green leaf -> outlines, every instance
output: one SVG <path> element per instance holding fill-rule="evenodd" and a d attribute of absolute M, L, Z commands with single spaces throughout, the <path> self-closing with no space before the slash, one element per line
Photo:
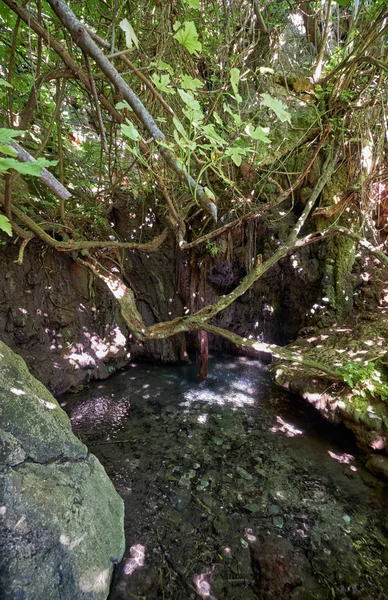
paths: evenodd
<path fill-rule="evenodd" d="M 237 113 L 233 113 L 233 112 L 228 104 L 224 103 L 223 106 L 224 111 L 229 113 L 232 117 L 237 127 L 241 127 L 242 123 L 242 121 L 240 115 Z"/>
<path fill-rule="evenodd" d="M 128 119 L 126 123 L 121 125 L 121 129 L 124 135 L 130 139 L 134 141 L 138 141 L 141 137 L 140 134 L 134 125 Z"/>
<path fill-rule="evenodd" d="M 199 8 L 199 4 L 200 4 L 199 0 L 184 0 L 189 6 L 196 9 Z"/>
<path fill-rule="evenodd" d="M 9 128 L 0 128 L 0 142 L 4 143 L 8 143 L 12 142 L 13 138 L 17 137 L 25 133 L 25 131 L 8 129 Z"/>
<path fill-rule="evenodd" d="M 204 189 L 205 193 L 210 200 L 214 201 L 216 200 L 215 195 L 211 189 L 206 186 Z"/>
<path fill-rule="evenodd" d="M 189 108 L 193 110 L 201 110 L 200 104 L 199 103 L 190 92 L 187 92 L 179 88 L 178 92 L 181 98 L 188 108 Z"/>
<path fill-rule="evenodd" d="M 174 75 L 174 71 L 170 64 L 166 63 L 163 61 L 160 60 L 156 63 L 151 63 L 151 66 L 155 66 L 158 70 L 167 70 L 172 77 Z"/>
<path fill-rule="evenodd" d="M 151 79 L 153 83 L 157 89 L 168 94 L 174 94 L 176 93 L 174 89 L 173 88 L 169 88 L 167 87 L 170 82 L 171 82 L 169 74 L 161 74 L 159 77 L 156 73 L 151 76 Z"/>
<path fill-rule="evenodd" d="M 226 141 L 215 131 L 215 127 L 212 123 L 207 125 L 203 126 L 201 132 L 202 133 L 206 136 L 209 141 L 214 143 L 218 146 L 224 147 L 226 145 Z"/>
<path fill-rule="evenodd" d="M 0 142 L 0 152 L 9 156 L 16 157 L 18 153 L 17 152 L 14 148 L 6 144 L 4 144 Z"/>
<path fill-rule="evenodd" d="M 0 79 L 0 87 L 4 87 L 11 88 L 13 87 L 10 83 L 2 79 Z"/>
<path fill-rule="evenodd" d="M 134 45 L 135 47 L 139 49 L 139 44 L 138 39 L 133 29 L 133 28 L 129 22 L 126 18 L 121 21 L 119 25 L 122 30 L 124 31 L 126 39 L 126 45 L 128 49 L 132 49 Z"/>
<path fill-rule="evenodd" d="M 240 147 L 236 146 L 227 149 L 224 156 L 229 157 L 230 157 L 235 164 L 236 166 L 240 166 L 242 162 L 242 158 L 247 155 L 247 149 Z"/>
<path fill-rule="evenodd" d="M 223 126 L 223 123 L 221 118 L 217 112 L 215 110 L 213 113 L 213 117 L 216 122 L 219 126 Z"/>
<path fill-rule="evenodd" d="M 242 99 L 238 92 L 238 85 L 240 78 L 240 70 L 236 68 L 232 68 L 230 72 L 230 80 L 232 87 L 237 103 L 241 103 Z"/>
<path fill-rule="evenodd" d="M 124 100 L 119 102 L 115 105 L 115 108 L 118 110 L 124 109 L 127 109 L 132 111 L 132 109 L 128 103 L 128 102 Z"/>
<path fill-rule="evenodd" d="M 0 230 L 3 231 L 12 237 L 12 229 L 11 224 L 8 218 L 4 215 L 0 215 Z"/>
<path fill-rule="evenodd" d="M 271 143 L 270 137 L 269 139 L 266 134 L 269 133 L 269 128 L 264 128 L 260 126 L 254 128 L 250 122 L 245 128 L 245 132 L 251 137 L 255 140 L 257 140 L 267 144 Z"/>
<path fill-rule="evenodd" d="M 200 88 L 204 87 L 204 83 L 198 79 L 197 78 L 193 78 L 187 74 L 183 74 L 182 77 L 181 86 L 183 89 L 190 90 L 200 89 Z"/>
<path fill-rule="evenodd" d="M 184 139 L 189 140 L 188 135 L 182 124 L 178 118 L 174 116 L 173 118 L 173 122 L 176 129 L 182 136 Z"/>
<path fill-rule="evenodd" d="M 198 39 L 198 34 L 194 22 L 190 21 L 183 23 L 183 28 L 179 29 L 173 37 L 189 51 L 189 53 L 198 56 L 198 52 L 202 50 L 202 46 Z M 177 22 L 174 26 L 174 30 L 176 24 L 179 23 L 179 28 L 181 23 Z"/>
<path fill-rule="evenodd" d="M 197 124 L 204 120 L 204 116 L 202 110 L 198 101 L 196 100 L 191 92 L 186 92 L 179 88 L 178 92 L 181 98 L 189 110 L 182 109 L 182 111 L 191 123 Z"/>
<path fill-rule="evenodd" d="M 41 175 L 42 169 L 51 166 L 55 166 L 59 161 L 51 161 L 41 158 L 34 162 L 20 162 L 12 158 L 7 158 L 1 159 L 0 157 L 0 172 L 5 172 L 9 169 L 12 168 L 21 174 L 25 175 L 29 175 L 38 177 Z"/>
<path fill-rule="evenodd" d="M 273 97 L 266 93 L 260 94 L 262 100 L 262 104 L 268 107 L 275 113 L 279 120 L 283 122 L 287 121 L 287 122 L 291 123 L 291 116 L 287 109 L 286 105 L 285 105 L 279 100 Z"/>

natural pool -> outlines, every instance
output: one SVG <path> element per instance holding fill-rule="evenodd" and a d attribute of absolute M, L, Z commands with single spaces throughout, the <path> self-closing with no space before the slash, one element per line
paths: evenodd
<path fill-rule="evenodd" d="M 106 381 L 92 385 L 85 391 L 59 399 L 70 414 L 74 430 L 103 464 L 125 502 L 127 552 L 114 577 L 110 599 L 183 600 L 201 598 L 205 600 L 306 600 L 341 599 L 388 600 L 388 543 L 387 488 L 364 469 L 351 436 L 344 428 L 330 426 L 312 409 L 273 385 L 261 362 L 244 357 L 216 358 L 209 360 L 209 380 L 198 382 L 196 365 L 174 366 L 135 364 Z"/>

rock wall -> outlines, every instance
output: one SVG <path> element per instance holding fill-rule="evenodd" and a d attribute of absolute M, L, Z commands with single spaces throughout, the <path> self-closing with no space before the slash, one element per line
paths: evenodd
<path fill-rule="evenodd" d="M 174 362 L 183 358 L 182 340 L 163 340 L 142 345 L 132 339 L 113 297 L 103 283 L 96 279 L 84 268 L 72 260 L 70 256 L 53 251 L 39 242 L 32 241 L 27 247 L 22 265 L 15 264 L 17 248 L 9 243 L 0 254 L 0 338 L 25 359 L 32 373 L 57 396 L 70 388 L 76 388 L 92 379 L 103 379 L 135 358 L 153 358 L 157 360 Z M 158 318 L 160 314 L 166 319 L 169 308 L 154 314 L 149 307 L 159 303 L 163 307 L 163 298 L 156 287 L 153 293 L 152 271 L 147 271 L 146 275 L 139 275 L 142 268 L 141 258 L 128 256 L 132 266 L 132 278 L 140 297 L 139 306 L 147 323 Z M 168 279 L 169 273 L 157 264 L 156 269 Z M 164 304 L 169 305 L 168 297 Z"/>
<path fill-rule="evenodd" d="M 124 551 L 123 503 L 99 462 L 71 432 L 69 420 L 47 389 L 30 374 L 24 361 L 0 341 L 0 546 L 2 550 L 0 565 L 0 597 L 4 600 L 26 599 L 33 600 L 104 600 L 108 595 L 113 565 L 121 559 Z"/>

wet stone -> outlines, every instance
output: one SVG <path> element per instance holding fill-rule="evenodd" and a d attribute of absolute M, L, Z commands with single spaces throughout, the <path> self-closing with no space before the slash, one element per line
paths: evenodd
<path fill-rule="evenodd" d="M 283 518 L 279 516 L 277 516 L 273 518 L 273 522 L 274 526 L 280 529 L 283 528 L 284 522 Z"/>
<path fill-rule="evenodd" d="M 282 511 L 281 510 L 279 506 L 273 504 L 269 504 L 268 507 L 268 513 L 275 516 L 278 515 L 280 515 Z"/>
<path fill-rule="evenodd" d="M 252 480 L 253 478 L 243 467 L 239 466 L 237 466 L 236 471 L 239 476 L 248 481 Z"/>
<path fill-rule="evenodd" d="M 187 490 L 182 490 L 177 492 L 173 492 L 169 494 L 169 498 L 172 505 L 177 511 L 182 511 L 188 506 L 191 501 L 191 493 Z"/>

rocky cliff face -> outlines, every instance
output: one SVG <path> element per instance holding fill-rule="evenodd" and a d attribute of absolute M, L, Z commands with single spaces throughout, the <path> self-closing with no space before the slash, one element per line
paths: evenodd
<path fill-rule="evenodd" d="M 16 265 L 17 249 L 12 245 L 7 246 L 0 254 L 0 338 L 25 359 L 32 373 L 57 396 L 70 388 L 75 388 L 91 379 L 103 379 L 135 358 L 142 357 L 174 362 L 182 358 L 183 351 L 179 340 L 164 340 L 143 346 L 131 339 L 116 303 L 107 288 L 67 255 L 52 251 L 38 242 L 31 242 L 26 251 L 22 265 Z M 159 317 L 168 318 L 169 295 L 165 301 L 163 291 L 154 284 L 152 271 L 142 272 L 141 258 L 132 257 L 132 274 L 139 296 L 139 306 L 147 323 L 154 321 Z M 165 287 L 175 271 L 164 270 L 159 266 L 159 278 L 164 277 Z"/>
<path fill-rule="evenodd" d="M 113 565 L 121 559 L 124 549 L 123 503 L 99 462 L 71 432 L 69 420 L 48 390 L 29 373 L 24 361 L 0 341 L 0 545 L 2 549 L 2 558 L 0 566 L 0 597 L 5 600 L 14 600 L 18 598 L 64 600 L 104 600 L 108 595 Z"/>

